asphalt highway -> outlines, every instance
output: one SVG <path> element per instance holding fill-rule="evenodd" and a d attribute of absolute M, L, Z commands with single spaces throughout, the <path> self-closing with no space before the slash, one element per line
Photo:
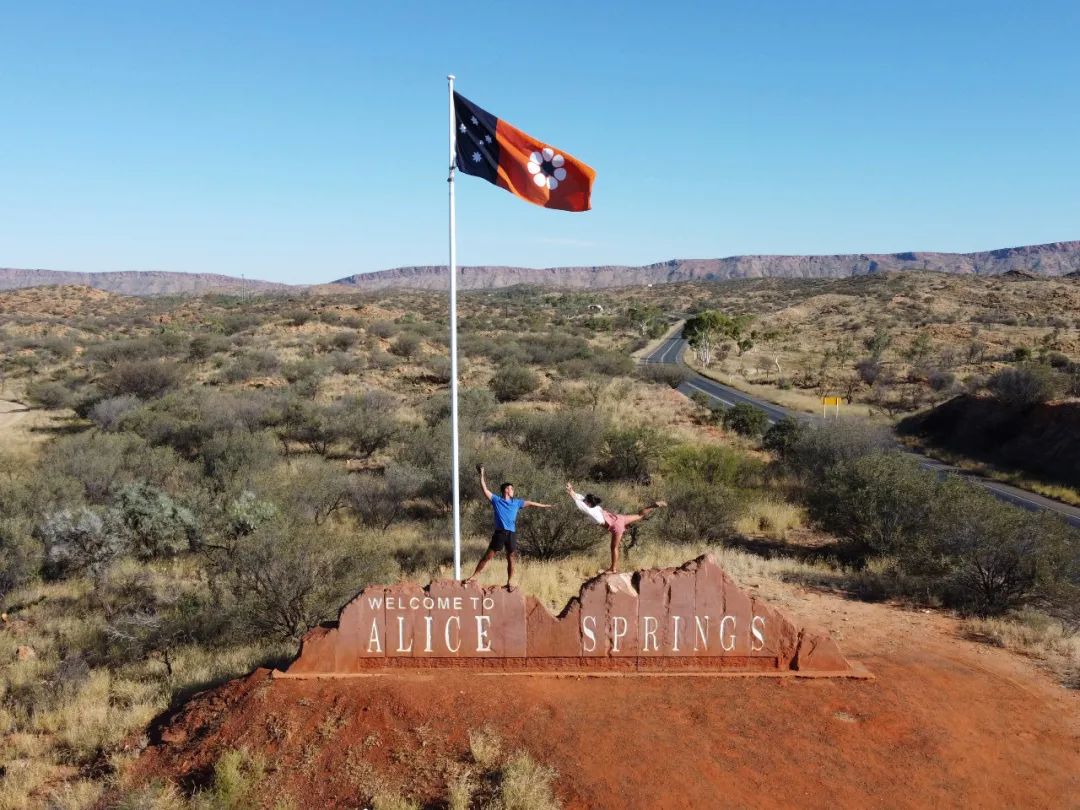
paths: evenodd
<path fill-rule="evenodd" d="M 682 362 L 682 355 L 687 347 L 686 341 L 676 337 L 668 337 L 642 361 L 649 364 L 669 364 L 680 365 L 688 375 L 686 381 L 680 385 L 678 390 L 688 397 L 696 393 L 700 393 L 729 407 L 739 403 L 749 404 L 763 411 L 771 423 L 789 416 L 793 418 L 811 420 L 815 418 L 811 415 L 786 409 L 778 405 L 752 396 L 700 375 Z M 1061 503 L 1022 489 L 969 474 L 959 469 L 922 455 L 904 450 L 906 454 L 915 459 L 925 469 L 935 471 L 940 475 L 951 474 L 960 475 L 989 491 L 1001 500 L 1031 511 L 1049 511 L 1060 515 L 1072 526 L 1080 528 L 1080 508 Z"/>

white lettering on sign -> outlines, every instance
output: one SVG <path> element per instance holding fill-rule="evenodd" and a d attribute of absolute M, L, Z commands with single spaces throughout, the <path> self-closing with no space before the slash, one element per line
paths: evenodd
<path fill-rule="evenodd" d="M 424 651 L 430 654 L 433 650 L 432 645 L 432 631 L 433 617 L 429 616 L 425 616 L 425 647 Z"/>
<path fill-rule="evenodd" d="M 658 627 L 658 623 L 656 617 L 646 616 L 643 619 L 643 642 L 642 651 L 647 652 L 650 648 L 650 639 L 653 651 L 658 651 L 659 647 L 657 642 L 656 633 Z"/>
<path fill-rule="evenodd" d="M 444 629 L 444 639 L 446 647 L 450 652 L 457 653 L 461 647 L 460 634 L 460 626 L 461 622 L 459 617 L 452 616 L 447 619 Z M 450 638 L 451 634 L 450 632 L 451 622 L 456 624 L 457 641 L 456 645 L 452 644 Z"/>
<path fill-rule="evenodd" d="M 583 650 L 586 652 L 593 652 L 596 648 L 596 637 L 595 633 L 596 625 L 596 616 L 584 616 L 582 620 L 583 644 Z"/>
<path fill-rule="evenodd" d="M 619 641 L 625 637 L 627 633 L 627 621 L 625 617 L 615 616 L 612 620 L 612 628 L 611 632 L 612 646 L 612 652 L 620 652 Z"/>
<path fill-rule="evenodd" d="M 490 639 L 488 635 L 491 621 L 491 617 L 486 615 L 478 615 L 475 617 L 477 625 L 477 652 L 491 652 Z"/>
<path fill-rule="evenodd" d="M 411 638 L 408 648 L 404 648 L 405 624 L 405 618 L 402 616 L 398 616 L 398 626 L 399 642 L 397 652 L 402 653 L 411 653 L 413 649 L 413 645 Z"/>
<path fill-rule="evenodd" d="M 734 633 L 735 617 L 730 615 L 725 615 L 720 622 L 720 642 L 721 646 L 724 651 L 730 651 L 735 648 L 736 638 Z M 724 631 L 725 626 L 730 620 L 732 627 L 732 631 L 728 637 L 729 644 L 725 644 Z"/>
<path fill-rule="evenodd" d="M 710 616 L 705 616 L 705 622 L 703 627 L 701 617 L 695 616 L 695 620 L 697 628 L 697 639 L 694 648 L 695 652 L 699 651 L 698 641 L 700 641 L 706 652 L 708 648 L 708 635 Z"/>
<path fill-rule="evenodd" d="M 754 616 L 751 622 L 751 633 L 757 644 L 751 642 L 751 652 L 761 651 L 765 645 L 764 633 L 765 619 L 761 616 Z"/>
<path fill-rule="evenodd" d="M 708 652 L 711 644 L 718 645 L 723 652 L 732 652 L 738 647 L 740 630 L 738 616 L 730 614 L 719 617 L 719 623 L 714 625 L 710 615 L 694 616 L 695 639 L 694 652 Z M 640 652 L 677 653 L 681 651 L 681 632 L 685 617 L 677 615 L 672 616 L 667 620 L 671 635 L 660 636 L 661 621 L 658 617 L 642 615 L 639 620 Z M 626 640 L 629 636 L 628 619 L 619 615 L 611 618 L 603 629 L 609 643 L 611 652 L 617 653 L 626 651 Z M 583 653 L 591 653 L 597 650 L 598 640 L 598 617 L 584 614 L 581 618 L 581 643 Z M 765 648 L 765 617 L 753 616 L 749 625 L 744 625 L 741 633 L 749 632 L 750 652 L 759 652 Z"/>
<path fill-rule="evenodd" d="M 376 652 L 380 654 L 383 652 L 379 638 L 378 625 L 378 619 L 373 617 L 371 631 L 369 639 L 368 652 Z"/>

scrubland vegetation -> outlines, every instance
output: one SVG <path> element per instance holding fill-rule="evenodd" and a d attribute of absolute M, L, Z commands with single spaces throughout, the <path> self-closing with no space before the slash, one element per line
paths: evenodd
<path fill-rule="evenodd" d="M 126 785 L 124 764 L 145 744 L 148 722 L 202 688 L 292 655 L 298 637 L 367 583 L 449 576 L 450 443 L 445 299 L 437 294 L 136 300 L 75 290 L 37 300 L 33 289 L 1 295 L 4 398 L 52 418 L 5 422 L 0 467 L 0 758 L 5 764 L 0 806 L 89 807 L 104 794 L 125 806 L 240 807 L 261 765 L 243 753 L 230 754 L 198 795 Z M 1062 522 L 1020 512 L 957 480 L 938 480 L 895 453 L 881 428 L 855 421 L 812 427 L 788 420 L 771 426 L 756 409 L 713 410 L 675 394 L 679 371 L 635 366 L 629 354 L 664 332 L 671 319 L 722 304 L 728 285 L 680 285 L 663 313 L 652 290 L 563 293 L 518 289 L 462 295 L 460 321 L 462 454 L 466 566 L 486 547 L 490 515 L 472 470 L 482 460 L 492 481 L 510 480 L 525 497 L 555 501 L 559 507 L 522 515 L 520 585 L 557 609 L 603 564 L 604 534 L 583 520 L 561 493 L 566 480 L 624 510 L 661 497 L 671 506 L 627 532 L 626 567 L 678 564 L 711 548 L 735 576 L 760 575 L 838 589 L 863 599 L 901 599 L 969 614 L 972 634 L 1047 658 L 1075 683 L 1080 595 L 1080 542 Z M 446 796 L 450 806 L 555 807 L 551 775 L 525 753 L 487 756 L 479 735 L 473 753 Z M 357 796 L 383 807 L 407 807 L 406 799 L 371 782 Z M 735 339 L 741 353 L 796 336 L 755 335 L 749 320 Z M 795 295 L 783 283 L 760 284 L 767 320 L 781 310 L 769 295 Z M 756 288 L 733 286 L 746 307 Z M 904 294 L 890 278 L 879 280 L 892 297 Z M 1044 644 L 1014 627 L 1039 627 Z M 1072 372 L 1052 364 L 1055 386 Z M 1076 339 L 1072 322 L 1061 328 L 1064 341 Z M 487 583 L 501 581 L 493 564 Z"/>

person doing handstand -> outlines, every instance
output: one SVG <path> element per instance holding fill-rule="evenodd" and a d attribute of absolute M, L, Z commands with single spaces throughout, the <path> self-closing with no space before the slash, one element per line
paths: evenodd
<path fill-rule="evenodd" d="M 517 549 L 516 536 L 516 518 L 519 510 L 526 507 L 551 508 L 552 505 L 515 498 L 514 486 L 510 483 L 503 483 L 500 487 L 500 495 L 494 495 L 487 487 L 483 465 L 477 465 L 481 486 L 485 497 L 491 502 L 493 510 L 494 530 L 488 549 L 478 563 L 474 572 L 464 583 L 471 584 L 498 552 L 505 549 L 507 557 L 507 589 L 511 588 L 514 566 L 514 555 Z"/>
<path fill-rule="evenodd" d="M 573 500 L 578 509 L 590 517 L 595 523 L 606 527 L 611 537 L 611 564 L 605 573 L 617 573 L 622 536 L 628 526 L 645 518 L 656 509 L 667 506 L 667 502 L 659 500 L 648 506 L 643 507 L 637 514 L 630 515 L 613 513 L 602 508 L 600 498 L 592 494 L 581 495 L 575 492 L 570 481 L 566 486 L 566 490 Z"/>

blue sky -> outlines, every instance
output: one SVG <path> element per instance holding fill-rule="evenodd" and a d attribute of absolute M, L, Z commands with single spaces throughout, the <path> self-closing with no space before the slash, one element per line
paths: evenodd
<path fill-rule="evenodd" d="M 1080 238 L 1080 4 L 1073 2 L 859 2 L 329 3 L 102 2 L 90 3 L 0 2 L 0 266 L 92 271 L 148 269 L 224 273 L 306 284 L 399 265 L 446 263 L 447 72 L 457 74 L 459 90 L 489 111 L 590 163 L 598 172 L 591 213 L 574 214 L 538 209 L 472 177 L 458 182 L 459 260 L 467 264 L 548 265 L 626 263 L 753 253 L 963 251 Z"/>

